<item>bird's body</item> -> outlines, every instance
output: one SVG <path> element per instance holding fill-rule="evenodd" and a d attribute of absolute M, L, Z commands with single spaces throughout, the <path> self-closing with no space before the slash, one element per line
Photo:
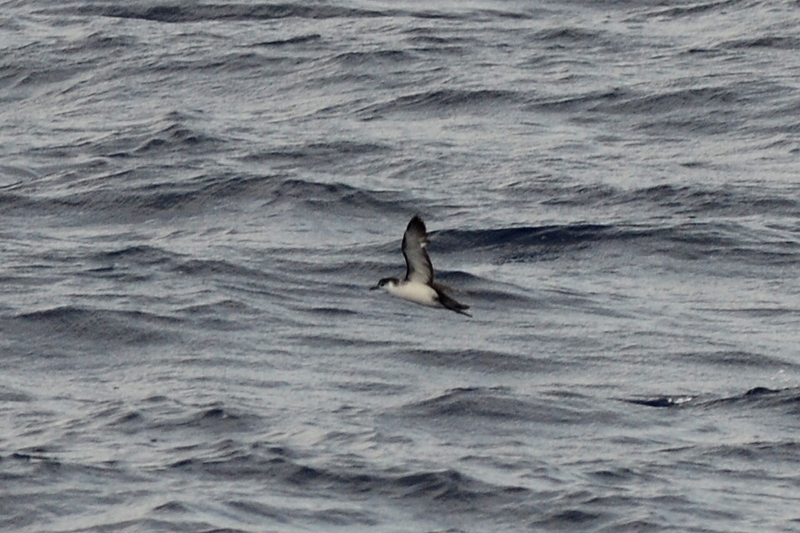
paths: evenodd
<path fill-rule="evenodd" d="M 432 264 L 425 248 L 428 243 L 426 228 L 420 217 L 414 216 L 409 223 L 404 234 L 402 246 L 402 251 L 406 261 L 406 277 L 402 280 L 395 278 L 383 278 L 371 289 L 383 289 L 393 295 L 415 303 L 432 307 L 445 308 L 467 316 L 471 316 L 465 310 L 470 307 L 460 303 L 448 296 L 440 285 L 433 282 L 433 271 Z"/>
<path fill-rule="evenodd" d="M 404 282 L 390 283 L 384 287 L 386 291 L 393 295 L 422 305 L 426 305 L 434 307 L 439 307 L 438 301 L 438 295 L 433 287 L 419 282 L 409 281 Z"/>

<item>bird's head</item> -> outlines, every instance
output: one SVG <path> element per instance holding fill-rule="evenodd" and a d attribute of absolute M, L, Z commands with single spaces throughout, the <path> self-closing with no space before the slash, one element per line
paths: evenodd
<path fill-rule="evenodd" d="M 389 287 L 393 287 L 398 286 L 399 280 L 395 278 L 383 278 L 374 286 L 369 289 L 371 290 L 384 289 L 388 289 Z"/>

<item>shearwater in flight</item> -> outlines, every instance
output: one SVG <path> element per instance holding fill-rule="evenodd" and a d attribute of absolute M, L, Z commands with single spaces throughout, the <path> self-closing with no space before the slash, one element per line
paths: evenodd
<path fill-rule="evenodd" d="M 395 296 L 423 305 L 448 309 L 467 316 L 472 316 L 465 311 L 469 306 L 460 303 L 447 295 L 441 286 L 433 282 L 433 269 L 431 261 L 425 249 L 429 241 L 424 223 L 419 216 L 414 216 L 409 223 L 404 234 L 402 245 L 402 250 L 406 263 L 406 274 L 403 280 L 395 278 L 384 278 L 369 290 L 383 289 Z"/>

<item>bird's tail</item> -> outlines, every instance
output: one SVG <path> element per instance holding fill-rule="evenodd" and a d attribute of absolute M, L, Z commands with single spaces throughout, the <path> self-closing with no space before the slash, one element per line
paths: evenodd
<path fill-rule="evenodd" d="M 458 302 L 441 291 L 439 294 L 439 300 L 442 305 L 446 308 L 453 311 L 466 316 L 471 317 L 472 315 L 466 312 L 466 309 L 469 309 L 469 306 Z"/>

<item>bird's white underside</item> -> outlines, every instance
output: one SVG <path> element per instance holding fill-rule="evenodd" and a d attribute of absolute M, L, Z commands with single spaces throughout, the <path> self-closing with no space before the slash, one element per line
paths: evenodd
<path fill-rule="evenodd" d="M 438 296 L 436 292 L 430 285 L 418 282 L 410 281 L 397 284 L 388 284 L 383 288 L 393 295 L 416 303 L 433 307 L 437 307 L 441 306 L 438 300 Z"/>

